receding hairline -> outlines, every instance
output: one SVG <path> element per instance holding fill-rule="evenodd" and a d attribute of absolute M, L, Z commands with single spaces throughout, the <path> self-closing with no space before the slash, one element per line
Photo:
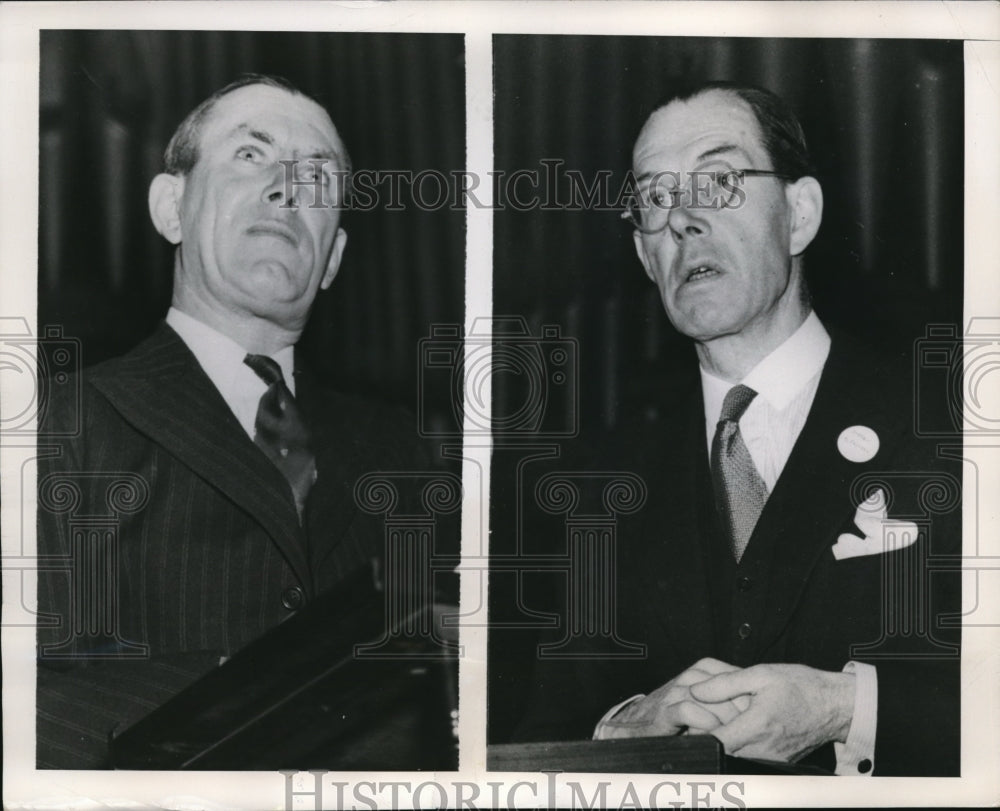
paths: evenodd
<path fill-rule="evenodd" d="M 346 148 L 338 130 L 329 113 L 323 105 L 309 96 L 297 90 L 287 89 L 263 83 L 245 85 L 236 89 L 217 100 L 200 123 L 198 131 L 200 147 L 206 128 L 220 112 L 218 108 L 227 102 L 234 97 L 242 91 L 257 88 L 262 88 L 300 100 L 321 113 L 332 134 L 333 155 L 326 154 L 326 150 L 305 157 L 333 157 L 342 162 L 346 162 Z M 253 121 L 254 110 L 249 110 L 243 121 L 240 121 L 223 133 L 223 137 L 228 137 L 240 131 L 244 131 L 248 134 L 258 136 L 260 140 L 270 144 L 273 136 L 266 128 Z M 317 144 L 317 149 L 322 146 Z"/>
<path fill-rule="evenodd" d="M 256 87 L 267 87 L 310 102 L 323 113 L 335 137 L 334 145 L 340 169 L 347 172 L 349 186 L 352 163 L 345 143 L 325 106 L 282 77 L 265 74 L 248 73 L 231 82 L 210 95 L 189 112 L 177 127 L 171 137 L 164 152 L 164 171 L 177 176 L 185 176 L 194 169 L 200 159 L 200 150 L 206 124 L 210 121 L 218 105 L 245 88 Z"/>
<path fill-rule="evenodd" d="M 642 129 L 659 114 L 676 102 L 692 102 L 707 96 L 712 91 L 720 91 L 743 102 L 756 124 L 756 140 L 763 148 L 770 162 L 772 170 L 784 176 L 785 182 L 802 177 L 815 176 L 816 169 L 811 159 L 804 129 L 793 107 L 781 96 L 767 88 L 750 84 L 728 81 L 705 81 L 694 84 L 683 84 L 662 101 L 649 115 Z M 710 97 L 719 105 L 728 104 L 724 97 Z M 733 107 L 733 114 L 738 115 L 739 107 Z"/>
<path fill-rule="evenodd" d="M 747 113 L 754 126 L 757 143 L 767 154 L 763 128 L 753 107 L 732 88 L 726 87 L 709 86 L 698 90 L 690 95 L 674 98 L 660 105 L 650 112 L 639 131 L 632 149 L 634 159 L 636 148 L 653 121 L 665 114 L 669 108 L 689 104 L 701 98 L 717 93 L 730 97 Z"/>

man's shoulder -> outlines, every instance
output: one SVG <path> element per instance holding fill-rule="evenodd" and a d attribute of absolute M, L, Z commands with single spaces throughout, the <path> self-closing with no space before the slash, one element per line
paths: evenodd
<path fill-rule="evenodd" d="M 919 339 L 886 345 L 846 336 L 831 330 L 831 351 L 810 416 L 813 426 L 822 425 L 849 434 L 860 429 L 867 435 L 878 437 L 880 450 L 875 460 L 885 468 L 934 470 L 947 469 L 954 475 L 961 475 L 941 451 L 939 445 L 942 440 L 961 437 L 961 401 L 960 380 L 945 380 L 919 365 Z M 943 433 L 937 435 L 929 428 L 943 427 Z"/>
<path fill-rule="evenodd" d="M 165 371 L 181 371 L 192 364 L 194 357 L 176 332 L 164 322 L 160 322 L 151 333 L 128 351 L 84 369 L 83 374 L 86 382 L 99 385 L 104 381 L 122 379 L 139 379 L 146 380 L 157 377 Z"/>
<path fill-rule="evenodd" d="M 151 334 L 127 352 L 85 367 L 81 370 L 68 375 L 47 376 L 39 382 L 41 397 L 39 412 L 39 432 L 64 436 L 72 434 L 74 426 L 82 429 L 85 420 L 100 416 L 105 408 L 109 408 L 108 393 L 119 386 L 134 392 L 139 384 L 145 386 L 165 370 L 174 369 L 180 374 L 188 361 L 184 345 L 171 329 L 162 322 Z"/>
<path fill-rule="evenodd" d="M 69 380 L 73 385 L 59 387 L 62 392 L 74 389 L 80 392 L 96 389 L 102 390 L 106 383 L 119 380 L 146 381 L 157 377 L 165 370 L 182 371 L 194 358 L 179 337 L 165 322 L 161 322 L 150 334 L 126 352 L 86 366 Z"/>
<path fill-rule="evenodd" d="M 859 397 L 881 410 L 894 411 L 904 408 L 909 411 L 917 386 L 912 347 L 898 340 L 891 345 L 877 343 L 833 327 L 827 327 L 831 337 L 830 355 L 824 368 L 825 390 L 836 395 Z"/>

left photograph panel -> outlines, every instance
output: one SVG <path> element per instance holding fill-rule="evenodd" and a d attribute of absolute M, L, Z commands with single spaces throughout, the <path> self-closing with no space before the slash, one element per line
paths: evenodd
<path fill-rule="evenodd" d="M 459 371 L 464 299 L 465 213 L 456 196 L 465 161 L 464 42 L 460 35 L 317 33 L 49 30 L 40 35 L 38 344 L 39 386 L 37 548 L 38 559 L 36 760 L 38 769 L 457 770 L 457 635 L 462 403 Z"/>

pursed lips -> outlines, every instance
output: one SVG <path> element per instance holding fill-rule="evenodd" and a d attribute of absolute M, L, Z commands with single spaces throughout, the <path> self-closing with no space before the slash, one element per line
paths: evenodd
<path fill-rule="evenodd" d="M 254 236 L 258 235 L 275 236 L 285 239 L 294 247 L 298 246 L 298 237 L 293 229 L 281 222 L 273 220 L 267 220 L 259 222 L 248 228 L 246 234 Z"/>

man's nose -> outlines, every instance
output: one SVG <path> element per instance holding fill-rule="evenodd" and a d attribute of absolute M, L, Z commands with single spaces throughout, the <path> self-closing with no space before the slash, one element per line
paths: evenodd
<path fill-rule="evenodd" d="M 708 234 L 710 230 L 709 222 L 705 214 L 707 209 L 700 205 L 696 194 L 685 192 L 677 195 L 675 199 L 675 204 L 668 213 L 667 224 L 672 238 L 679 244 L 685 240 Z"/>
<path fill-rule="evenodd" d="M 298 204 L 296 184 L 294 182 L 294 169 L 285 163 L 277 162 L 274 166 L 262 192 L 262 198 L 264 202 L 283 208 L 297 208 Z"/>

